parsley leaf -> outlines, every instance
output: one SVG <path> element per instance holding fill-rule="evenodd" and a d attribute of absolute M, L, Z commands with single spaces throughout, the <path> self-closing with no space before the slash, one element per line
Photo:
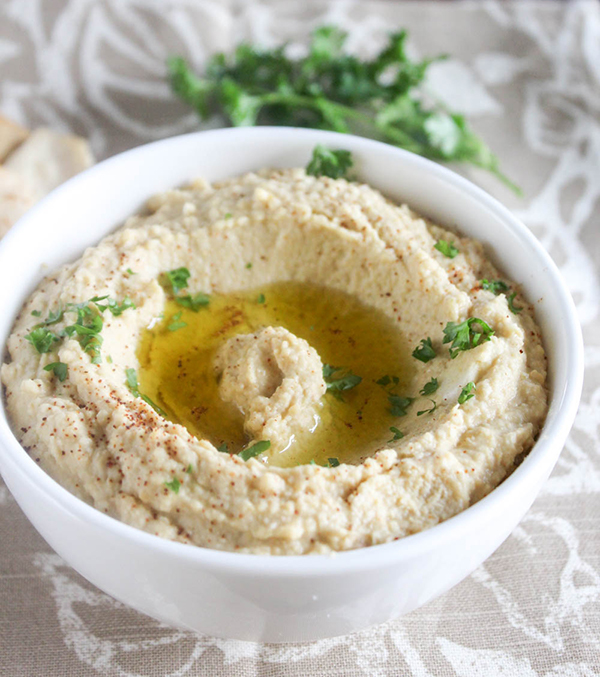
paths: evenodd
<path fill-rule="evenodd" d="M 37 310 L 33 310 L 32 312 L 31 310 L 31 315 L 35 317 L 40 317 L 41 315 L 41 311 Z"/>
<path fill-rule="evenodd" d="M 217 451 L 225 453 L 230 453 L 228 446 L 228 445 L 225 441 L 224 443 L 217 447 Z"/>
<path fill-rule="evenodd" d="M 432 377 L 430 381 L 421 389 L 420 393 L 422 396 L 426 396 L 432 394 L 438 390 L 439 384 L 437 378 Z"/>
<path fill-rule="evenodd" d="M 180 311 L 172 316 L 170 323 L 167 328 L 171 332 L 177 331 L 177 330 L 188 326 L 186 322 L 181 321 L 182 312 Z"/>
<path fill-rule="evenodd" d="M 202 292 L 199 292 L 194 295 L 178 296 L 174 299 L 178 304 L 195 312 L 197 312 L 203 307 L 207 306 L 210 301 L 210 296 Z"/>
<path fill-rule="evenodd" d="M 191 474 L 193 472 L 193 468 L 192 464 L 189 464 L 185 472 L 187 473 L 185 474 Z"/>
<path fill-rule="evenodd" d="M 312 33 L 307 55 L 294 60 L 285 54 L 285 46 L 267 49 L 246 43 L 239 44 L 232 54 L 217 53 L 210 59 L 202 76 L 196 75 L 182 57 L 170 57 L 167 62 L 168 75 L 173 92 L 196 111 L 202 120 L 215 116 L 225 116 L 232 125 L 280 125 L 329 129 L 344 133 L 357 133 L 398 146 L 440 162 L 454 161 L 471 164 L 489 171 L 518 193 L 519 189 L 500 172 L 498 160 L 482 140 L 473 133 L 464 117 L 451 111 L 441 102 L 435 100 L 423 86 L 429 64 L 444 59 L 444 55 L 417 61 L 410 60 L 406 50 L 407 33 L 403 30 L 391 34 L 382 50 L 371 59 L 362 59 L 345 51 L 346 32 L 334 26 L 321 26 Z M 332 159 L 327 150 L 326 157 L 317 158 L 311 170 L 342 176 L 349 162 L 349 157 Z"/>
<path fill-rule="evenodd" d="M 335 457 L 329 457 L 328 460 L 328 467 L 335 468 L 333 467 L 337 467 L 341 464 L 340 463 L 339 459 Z"/>
<path fill-rule="evenodd" d="M 248 262 L 247 264 L 246 262 L 245 268 L 247 269 L 251 269 L 253 266 L 252 262 Z"/>
<path fill-rule="evenodd" d="M 353 163 L 352 157 L 350 152 L 346 150 L 330 150 L 319 144 L 313 150 L 312 158 L 306 168 L 306 173 L 315 177 L 326 176 L 333 179 L 346 178 L 348 170 L 352 167 Z"/>
<path fill-rule="evenodd" d="M 68 373 L 68 365 L 64 363 L 60 362 L 54 362 L 45 366 L 44 369 L 46 371 L 52 371 L 57 378 L 58 378 L 60 382 L 64 382 L 67 377 Z"/>
<path fill-rule="evenodd" d="M 474 382 L 468 382 L 462 390 L 459 396 L 458 400 L 458 404 L 462 405 L 463 404 L 474 396 L 474 393 L 476 389 Z"/>
<path fill-rule="evenodd" d="M 56 341 L 59 341 L 59 337 L 51 331 L 42 327 L 39 327 L 34 329 L 28 334 L 25 337 L 35 348 L 37 352 L 41 354 L 51 352 Z"/>
<path fill-rule="evenodd" d="M 384 388 L 391 383 L 395 385 L 399 385 L 399 378 L 396 376 L 385 375 L 381 378 L 374 382 Z"/>
<path fill-rule="evenodd" d="M 415 398 L 404 397 L 393 394 L 388 395 L 388 400 L 391 406 L 390 412 L 393 416 L 397 417 L 401 417 L 407 415 L 407 409 L 413 402 Z"/>
<path fill-rule="evenodd" d="M 166 418 L 166 413 L 147 396 L 140 392 L 136 370 L 132 368 L 128 368 L 125 370 L 126 380 L 126 384 L 133 395 L 142 399 L 160 415 Z"/>
<path fill-rule="evenodd" d="M 444 335 L 443 343 L 451 343 L 449 350 L 450 356 L 453 360 L 459 352 L 468 350 L 476 347 L 484 342 L 489 341 L 494 332 L 489 325 L 479 318 L 471 317 L 461 323 L 448 322 L 443 331 Z"/>
<path fill-rule="evenodd" d="M 516 296 L 516 292 L 512 292 L 507 298 L 509 309 L 513 314 L 517 314 L 521 312 L 524 308 L 514 305 L 514 299 Z"/>
<path fill-rule="evenodd" d="M 176 478 L 174 478 L 170 481 L 166 481 L 164 482 L 165 486 L 176 494 L 178 494 L 181 486 L 181 482 Z"/>
<path fill-rule="evenodd" d="M 417 416 L 420 416 L 426 414 L 431 414 L 437 409 L 437 405 L 435 401 L 433 400 L 429 400 L 432 402 L 433 406 L 432 408 L 424 410 L 417 412 Z"/>
<path fill-rule="evenodd" d="M 436 354 L 435 350 L 432 345 L 432 341 L 430 337 L 426 339 L 422 339 L 418 347 L 413 350 L 412 355 L 415 358 L 425 363 L 435 358 Z"/>
<path fill-rule="evenodd" d="M 481 280 L 481 285 L 482 289 L 490 291 L 496 295 L 505 292 L 509 291 L 510 287 L 502 280 L 489 280 L 485 278 Z"/>
<path fill-rule="evenodd" d="M 350 370 L 344 370 L 344 367 L 337 367 L 327 364 L 323 364 L 323 377 L 327 385 L 327 392 L 332 392 L 337 398 L 341 397 L 340 393 L 352 389 L 361 383 L 362 377 L 356 375 Z M 342 375 L 336 378 L 336 376 L 339 372 L 343 372 Z"/>
<path fill-rule="evenodd" d="M 255 443 L 239 452 L 239 456 L 242 460 L 246 461 L 250 459 L 259 455 L 270 448 L 271 442 L 267 440 L 263 440 Z"/>
<path fill-rule="evenodd" d="M 393 426 L 392 426 L 388 429 L 394 434 L 393 438 L 388 441 L 388 443 L 390 443 L 398 440 L 404 437 L 404 433 L 400 431 L 397 427 Z"/>
<path fill-rule="evenodd" d="M 266 301 L 265 295 L 262 293 L 258 295 L 257 302 L 259 304 L 264 304 Z"/>
<path fill-rule="evenodd" d="M 459 254 L 459 249 L 455 246 L 453 242 L 449 242 L 443 239 L 439 239 L 433 247 L 447 257 L 451 259 L 455 258 Z"/>
<path fill-rule="evenodd" d="M 174 295 L 177 295 L 179 291 L 187 287 L 189 278 L 191 274 L 188 269 L 184 267 L 181 267 L 165 273 L 165 277 L 170 284 Z"/>

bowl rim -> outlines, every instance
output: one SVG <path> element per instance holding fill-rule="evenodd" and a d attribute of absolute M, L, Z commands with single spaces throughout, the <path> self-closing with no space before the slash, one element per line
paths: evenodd
<path fill-rule="evenodd" d="M 281 577 L 334 575 L 394 564 L 440 546 L 472 531 L 478 523 L 485 522 L 513 492 L 529 487 L 540 474 L 539 466 L 550 465 L 546 470 L 549 474 L 563 446 L 576 414 L 583 384 L 583 339 L 575 305 L 554 261 L 529 229 L 496 199 L 467 179 L 444 166 L 410 152 L 382 142 L 348 134 L 300 128 L 263 126 L 248 128 L 226 128 L 193 132 L 145 144 L 110 157 L 65 182 L 25 214 L 0 243 L 0 270 L 3 258 L 8 257 L 12 241 L 20 230 L 35 222 L 54 201 L 78 189 L 80 183 L 95 180 L 114 165 L 137 154 L 141 155 L 170 144 L 176 145 L 190 138 L 214 136 L 280 136 L 282 144 L 291 134 L 296 142 L 301 135 L 314 142 L 353 146 L 350 151 L 388 155 L 426 171 L 439 180 L 450 184 L 465 197 L 478 201 L 500 220 L 543 264 L 560 300 L 560 308 L 553 311 L 561 315 L 571 349 L 566 356 L 565 383 L 556 384 L 552 406 L 558 410 L 553 420 L 544 422 L 539 438 L 518 468 L 498 486 L 476 503 L 454 516 L 425 530 L 387 543 L 325 554 L 276 556 L 233 552 L 179 543 L 138 529 L 105 514 L 68 491 L 41 468 L 18 442 L 10 427 L 4 407 L 0 407 L 0 455 L 3 461 L 11 463 L 26 479 L 73 516 L 97 528 L 148 550 L 220 570 Z M 0 346 L 0 356 L 3 360 L 5 344 Z"/>

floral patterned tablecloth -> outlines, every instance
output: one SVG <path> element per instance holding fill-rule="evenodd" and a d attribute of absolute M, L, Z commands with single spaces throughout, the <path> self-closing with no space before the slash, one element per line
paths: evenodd
<path fill-rule="evenodd" d="M 36 533 L 0 482 L 0 675 L 27 676 L 299 675 L 359 675 L 579 677 L 600 675 L 600 5 L 593 0 L 565 2 L 434 2 L 269 0 L 0 0 L 0 113 L 33 127 L 43 125 L 88 136 L 98 159 L 148 141 L 196 129 L 198 120 L 172 98 L 164 79 L 164 59 L 171 53 L 185 53 L 199 68 L 214 50 L 227 49 L 243 38 L 271 45 L 285 40 L 302 45 L 313 26 L 335 22 L 350 31 L 349 48 L 368 54 L 379 46 L 386 32 L 402 25 L 410 30 L 410 46 L 415 55 L 449 53 L 453 57 L 432 67 L 428 87 L 451 106 L 465 113 L 498 153 L 504 170 L 523 187 L 526 198 L 518 199 L 492 177 L 476 171 L 466 174 L 509 206 L 528 225 L 558 263 L 576 302 L 586 341 L 586 379 L 580 412 L 556 469 L 529 513 L 503 546 L 469 578 L 442 597 L 399 620 L 356 634 L 307 644 L 271 645 L 222 640 L 172 629 L 139 614 L 99 592 L 66 565 Z"/>

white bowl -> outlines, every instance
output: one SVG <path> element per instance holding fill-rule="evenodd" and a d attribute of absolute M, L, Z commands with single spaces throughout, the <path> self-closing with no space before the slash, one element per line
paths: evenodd
<path fill-rule="evenodd" d="M 488 254 L 508 277 L 521 283 L 525 296 L 534 303 L 549 362 L 550 406 L 546 422 L 534 448 L 515 472 L 488 496 L 458 515 L 430 529 L 394 542 L 328 556 L 273 557 L 222 552 L 171 542 L 126 525 L 90 507 L 56 483 L 33 461 L 15 439 L 0 403 L 0 473 L 23 511 L 54 550 L 89 581 L 119 600 L 164 622 L 216 636 L 273 642 L 306 641 L 348 633 L 395 618 L 428 602 L 465 578 L 504 541 L 528 509 L 557 460 L 575 416 L 582 387 L 583 345 L 575 308 L 554 263 L 526 227 L 493 198 L 457 174 L 413 154 L 363 138 L 313 130 L 263 127 L 217 130 L 181 136 L 146 145 L 104 161 L 61 186 L 25 216 L 0 244 L 0 347 L 4 345 L 21 303 L 46 273 L 75 258 L 134 213 L 152 194 L 202 176 L 212 181 L 266 166 L 281 167 L 305 166 L 316 143 L 352 151 L 360 178 L 396 201 L 404 201 L 433 220 L 485 242 Z"/>

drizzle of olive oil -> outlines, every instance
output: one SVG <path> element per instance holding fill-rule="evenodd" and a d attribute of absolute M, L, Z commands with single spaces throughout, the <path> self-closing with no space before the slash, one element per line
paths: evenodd
<path fill-rule="evenodd" d="M 399 380 L 393 391 L 406 396 L 414 371 L 414 361 L 410 354 L 410 348 L 394 322 L 382 312 L 363 303 L 347 293 L 313 284 L 287 281 L 235 293 L 211 295 L 209 305 L 195 312 L 180 306 L 174 301 L 167 301 L 162 322 L 144 331 L 138 351 L 140 389 L 165 411 L 169 419 L 185 426 L 193 435 L 208 439 L 217 447 L 226 444 L 230 453 L 237 453 L 251 442 L 243 431 L 243 414 L 233 405 L 220 399 L 213 361 L 216 352 L 230 336 L 255 332 L 266 326 L 282 326 L 305 340 L 318 351 L 323 363 L 345 368 L 362 377 L 361 383 L 337 398 L 330 392 L 324 395 L 317 410 L 319 421 L 313 431 L 298 431 L 284 451 L 264 453 L 260 458 L 272 465 L 288 467 L 313 461 L 326 466 L 329 458 L 334 456 L 342 463 L 357 463 L 386 445 L 392 436 L 390 426 L 401 426 L 401 420 L 391 416 L 387 390 L 375 382 L 385 375 L 396 376 Z M 173 332 L 169 326 L 181 326 Z"/>

